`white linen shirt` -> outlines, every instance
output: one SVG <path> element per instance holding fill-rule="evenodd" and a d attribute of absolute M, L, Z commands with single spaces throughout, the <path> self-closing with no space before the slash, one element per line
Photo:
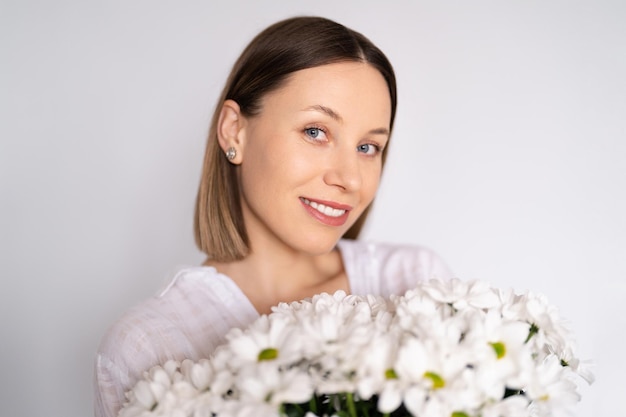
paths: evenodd
<path fill-rule="evenodd" d="M 116 416 L 125 400 L 125 395 L 150 367 L 163 363 L 170 359 L 181 360 L 188 358 L 194 360 L 208 357 L 217 346 L 225 342 L 225 334 L 233 327 L 243 328 L 258 318 L 259 314 L 249 300 L 232 280 L 211 267 L 190 267 L 181 270 L 175 275 L 164 291 L 129 310 L 110 328 L 103 338 L 95 359 L 95 399 L 94 404 L 96 417 L 111 417 Z M 403 293 L 421 281 L 429 279 L 451 279 L 451 273 L 437 255 L 429 249 L 419 246 L 370 243 L 342 239 L 338 244 L 349 284 L 350 293 L 360 295 L 372 294 L 386 296 Z"/>

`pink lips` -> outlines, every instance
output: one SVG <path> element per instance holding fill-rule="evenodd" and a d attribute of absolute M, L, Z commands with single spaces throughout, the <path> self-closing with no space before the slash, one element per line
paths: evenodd
<path fill-rule="evenodd" d="M 303 206 L 310 215 L 322 223 L 331 226 L 342 226 L 347 220 L 352 207 L 351 206 L 334 202 L 321 200 L 312 200 L 307 198 L 301 197 L 300 200 Z M 335 210 L 345 210 L 345 212 L 338 216 L 331 216 L 326 214 L 311 206 L 307 201 L 318 205 L 322 205 Z"/>

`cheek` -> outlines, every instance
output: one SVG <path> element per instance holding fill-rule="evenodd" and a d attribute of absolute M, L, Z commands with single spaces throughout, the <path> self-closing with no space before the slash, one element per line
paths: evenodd
<path fill-rule="evenodd" d="M 250 205 L 255 206 L 259 204 L 266 205 L 269 198 L 266 190 L 272 187 L 273 176 L 270 170 L 272 165 L 267 161 L 266 156 L 260 153 L 250 152 L 245 155 L 242 163 L 239 168 L 239 188 L 241 192 L 241 197 Z"/>
<path fill-rule="evenodd" d="M 267 156 L 267 168 L 280 183 L 291 187 L 301 185 L 310 181 L 314 178 L 322 175 L 324 166 L 327 158 L 322 154 L 311 149 L 311 145 L 305 143 L 296 138 L 286 137 L 281 142 L 281 146 L 274 146 L 271 155 Z"/>
<path fill-rule="evenodd" d="M 312 163 L 305 158 L 301 158 L 299 153 L 284 145 L 290 142 L 277 137 L 263 141 L 255 141 L 253 146 L 248 146 L 240 170 L 240 184 L 243 190 L 249 195 L 267 195 L 271 194 L 276 197 L 272 190 L 283 190 L 287 187 L 306 170 Z"/>
<path fill-rule="evenodd" d="M 372 201 L 377 193 L 380 183 L 382 171 L 380 167 L 376 169 L 369 172 L 364 179 L 362 190 L 364 199 L 366 199 L 368 204 Z"/>

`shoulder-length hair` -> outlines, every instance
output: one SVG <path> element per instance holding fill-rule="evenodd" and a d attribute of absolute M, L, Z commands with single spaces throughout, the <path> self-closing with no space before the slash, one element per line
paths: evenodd
<path fill-rule="evenodd" d="M 396 110 L 396 84 L 394 71 L 389 61 L 382 51 L 363 35 L 329 19 L 318 17 L 294 17 L 275 23 L 258 34 L 244 50 L 234 65 L 216 106 L 211 122 L 199 188 L 196 201 L 194 228 L 196 245 L 213 260 L 226 262 L 243 259 L 249 253 L 249 242 L 242 214 L 236 171 L 236 166 L 228 162 L 217 140 L 217 126 L 221 107 L 225 100 L 231 99 L 239 104 L 243 116 L 253 116 L 259 113 L 261 100 L 267 94 L 281 87 L 290 74 L 300 70 L 338 62 L 366 62 L 378 70 L 387 82 L 391 101 L 390 132 L 393 126 Z M 353 239 L 358 237 L 369 211 L 369 206 L 343 237 Z M 384 165 L 388 145 L 382 155 Z"/>

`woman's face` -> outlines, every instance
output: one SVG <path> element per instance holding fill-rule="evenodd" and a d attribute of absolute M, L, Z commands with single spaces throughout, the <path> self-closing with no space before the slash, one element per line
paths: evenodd
<path fill-rule="evenodd" d="M 379 72 L 369 64 L 345 61 L 294 72 L 282 87 L 263 97 L 260 114 L 246 119 L 241 132 L 241 163 L 239 175 L 243 215 L 252 250 L 259 246 L 277 245 L 312 255 L 322 254 L 332 250 L 336 243 L 371 203 L 378 188 L 382 166 L 382 150 L 388 141 L 391 112 L 391 103 L 387 83 Z"/>

